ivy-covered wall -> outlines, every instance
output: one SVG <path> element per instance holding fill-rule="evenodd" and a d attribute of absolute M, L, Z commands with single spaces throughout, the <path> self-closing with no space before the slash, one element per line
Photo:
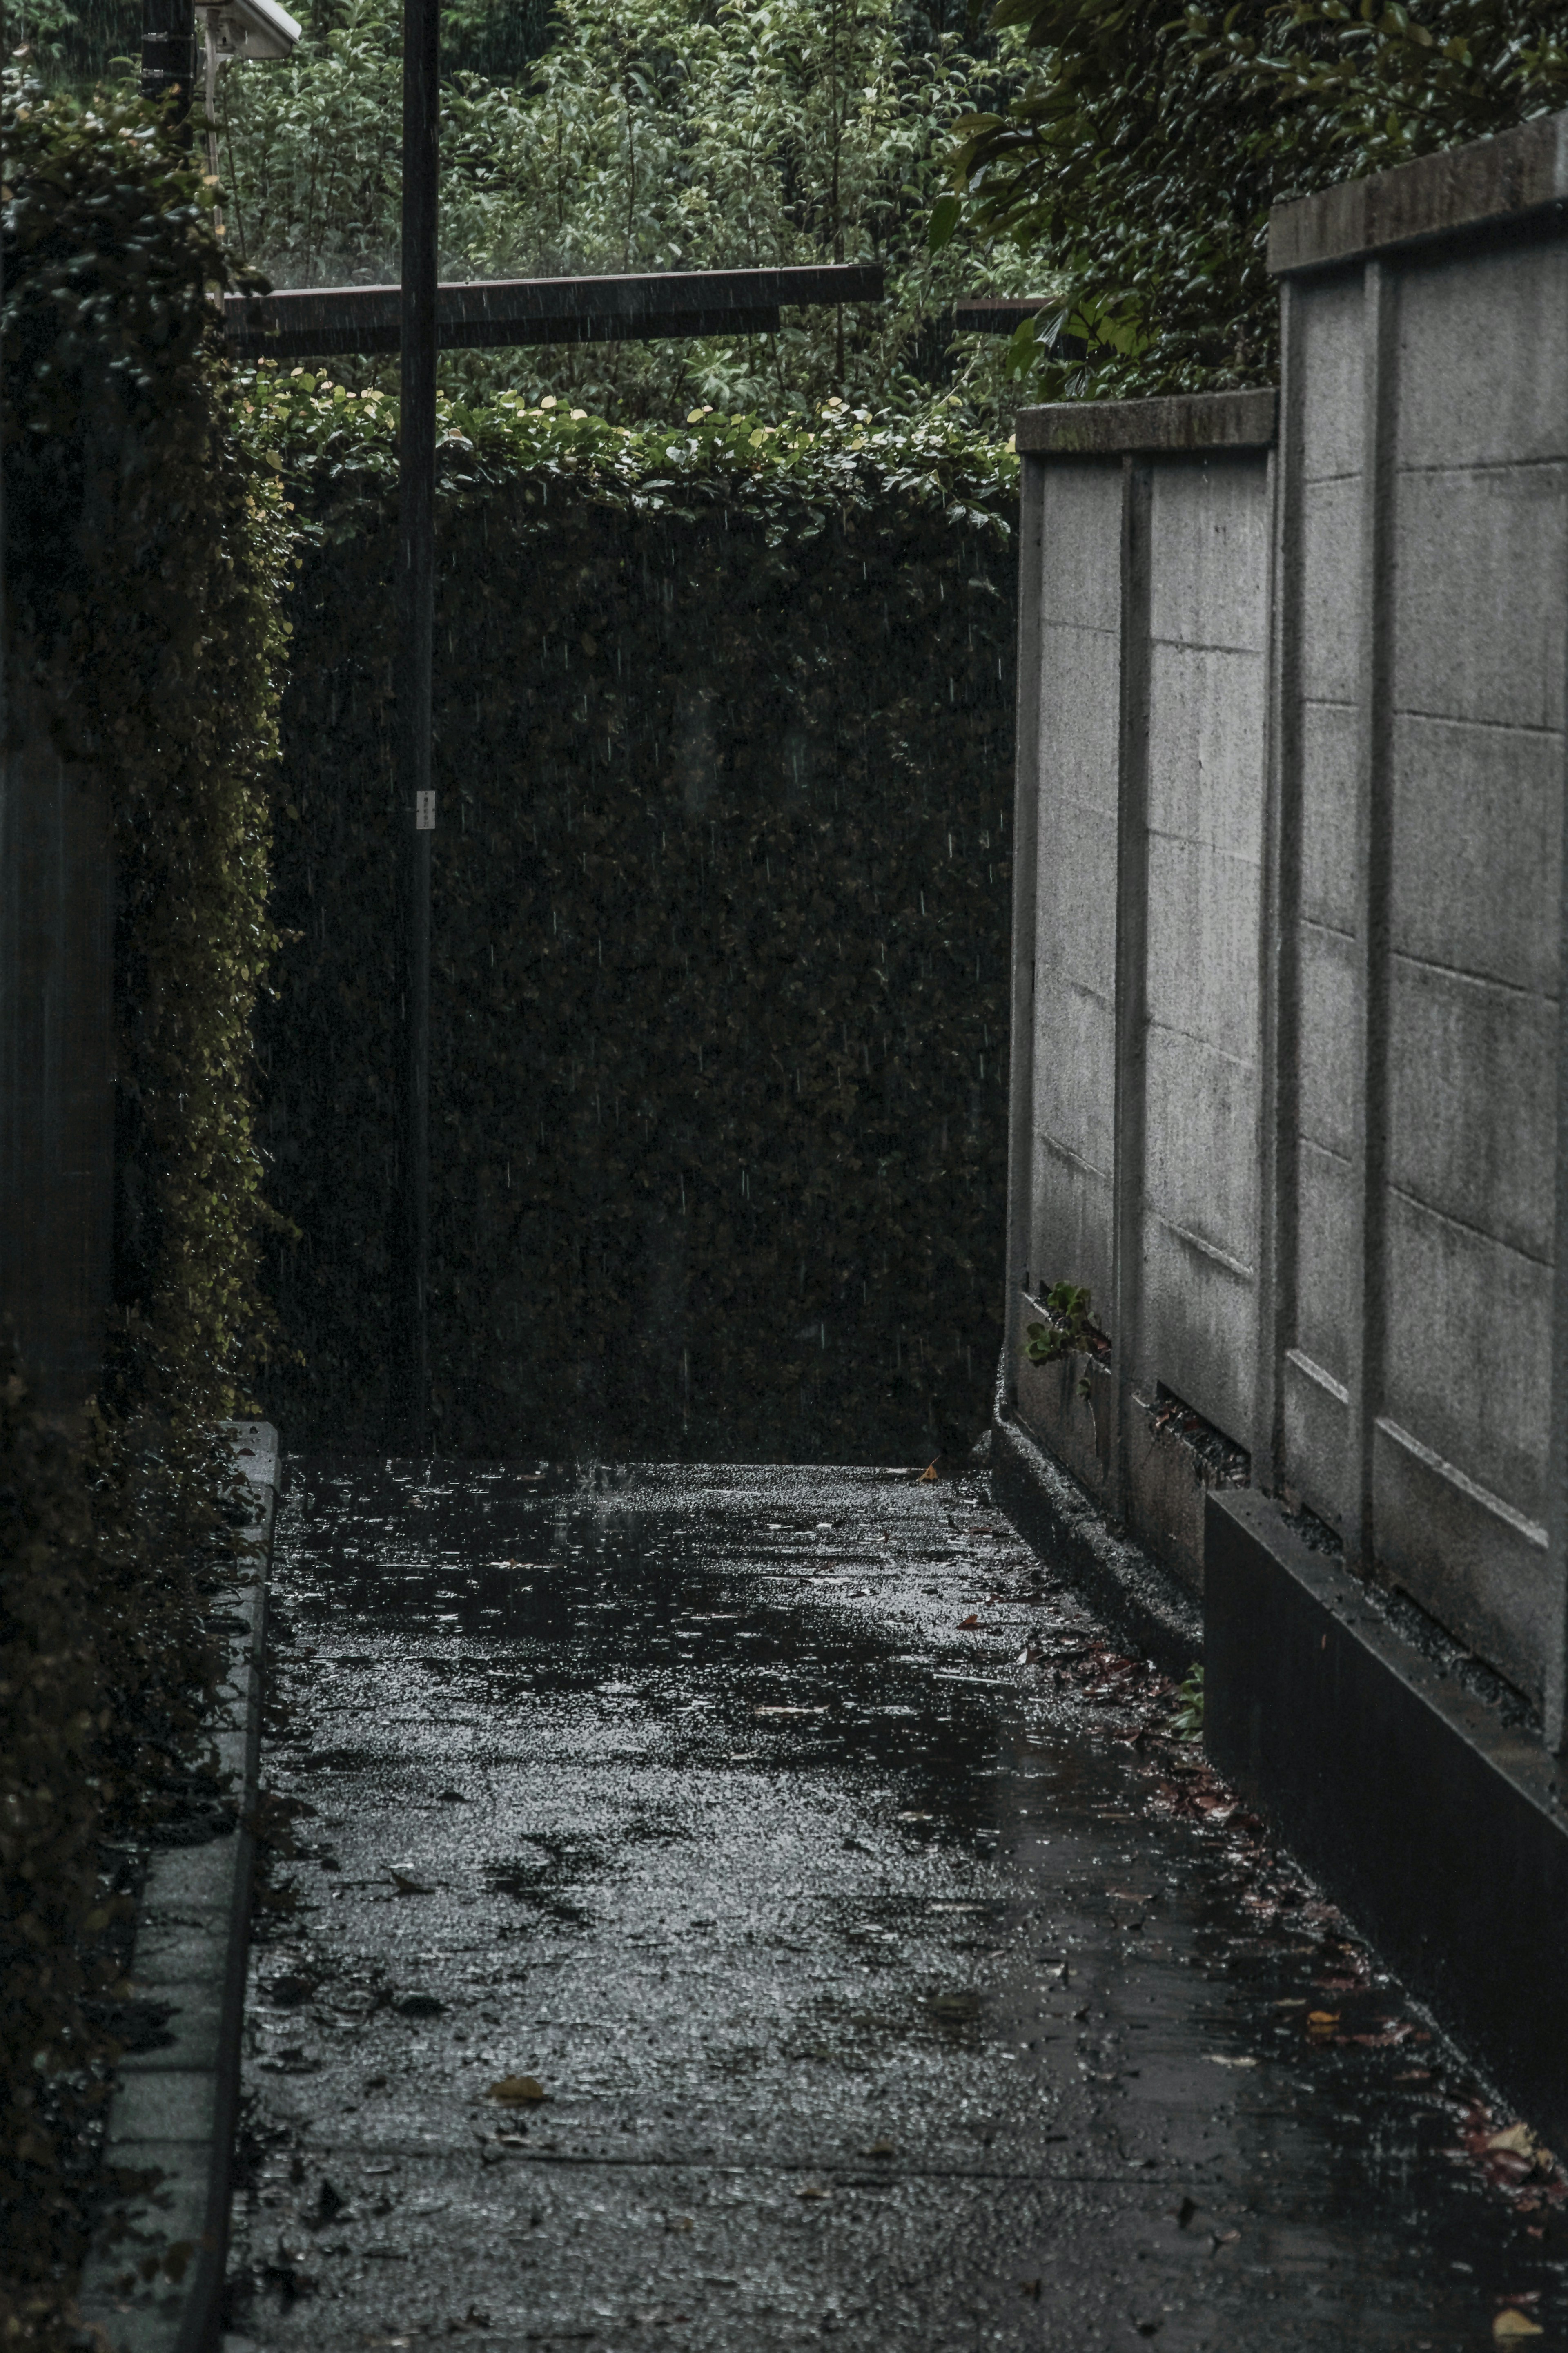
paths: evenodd
<path fill-rule="evenodd" d="M 3 121 L 5 567 L 8 703 L 106 783 L 115 834 L 116 1287 L 98 1398 L 64 1424 L 39 1412 L 23 1364 L 0 1346 L 0 2338 L 20 2347 L 71 2344 L 70 2286 L 89 2220 L 94 2121 L 113 2053 L 126 1857 L 189 1795 L 214 1659 L 206 1620 L 215 1583 L 234 1567 L 227 1474 L 214 1424 L 234 1410 L 267 1326 L 257 1275 L 260 1166 L 251 1131 L 251 1010 L 272 944 L 265 907 L 289 531 L 275 478 L 232 434 L 209 291 L 227 275 L 202 179 L 133 100 L 86 109 L 7 80 Z"/>
<path fill-rule="evenodd" d="M 439 502 L 432 1103 L 432 1357 L 437 1445 L 458 1451 L 903 1461 L 970 1441 L 984 1425 L 1000 1330 L 1014 644 L 1014 459 L 952 427 L 880 427 L 839 406 L 799 430 L 702 414 L 679 431 L 630 433 L 581 415 L 506 403 L 477 413 L 446 408 Z M 300 1236 L 274 1249 L 277 1307 L 302 1362 L 275 1366 L 267 1395 L 292 1445 L 375 1445 L 385 1429 L 398 1076 L 393 814 L 394 406 L 298 371 L 250 388 L 249 429 L 283 470 L 308 535 L 284 718 L 275 915 L 286 940 L 262 1029 L 270 1195 Z"/>

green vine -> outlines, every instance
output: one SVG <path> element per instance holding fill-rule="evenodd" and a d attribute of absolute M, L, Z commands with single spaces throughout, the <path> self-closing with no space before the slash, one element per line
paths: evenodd
<path fill-rule="evenodd" d="M 1030 1322 L 1026 1327 L 1024 1353 L 1028 1362 L 1044 1366 L 1073 1355 L 1090 1356 L 1106 1352 L 1108 1342 L 1092 1320 L 1090 1289 L 1063 1282 L 1054 1286 L 1047 1293 L 1045 1303 L 1049 1320 Z M 1087 1399 L 1092 1393 L 1087 1373 L 1077 1383 L 1077 1394 Z"/>
<path fill-rule="evenodd" d="M 68 2341 L 71 2275 L 83 2250 L 91 2130 L 114 2050 L 112 1997 L 123 1968 L 111 1933 L 124 1899 L 105 1862 L 106 1841 L 138 1842 L 200 1767 L 215 1655 L 205 1621 L 214 1585 L 235 1569 L 231 1472 L 214 1428 L 243 1400 L 268 1348 L 268 1324 L 257 1278 L 262 1169 L 252 1131 L 251 1014 L 275 943 L 265 905 L 289 529 L 277 481 L 230 433 L 211 294 L 230 277 L 202 177 L 136 101 L 51 99 L 8 75 L 4 105 L 4 333 L 8 685 L 48 722 L 61 754 L 108 776 L 116 849 L 117 1181 L 115 1282 L 102 1389 L 72 1435 L 40 1416 L 14 1357 L 0 1367 L 0 2331 L 8 2344 L 49 2347 Z"/>

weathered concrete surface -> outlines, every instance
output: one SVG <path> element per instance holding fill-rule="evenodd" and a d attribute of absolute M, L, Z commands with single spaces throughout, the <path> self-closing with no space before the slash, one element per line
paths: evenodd
<path fill-rule="evenodd" d="M 1277 394 L 1270 388 L 1236 392 L 1174 396 L 1138 401 L 1068 401 L 1022 409 L 1016 418 L 1016 443 L 1019 452 L 1084 457 L 1204 451 L 1215 448 L 1262 448 L 1272 445 L 1277 427 Z"/>
<path fill-rule="evenodd" d="M 1548 1714 L 1560 1715 L 1563 1585 L 1548 1527 L 1568 1434 L 1558 1236 L 1564 610 L 1568 242 L 1556 231 L 1459 242 L 1291 282 L 1287 294 L 1287 364 L 1281 435 L 1279 805 L 1279 1229 L 1287 1239 L 1276 1287 L 1283 1408 L 1278 1482 L 1340 1526 L 1352 1558 L 1376 1567 Z M 1400 186 L 1455 204 L 1469 183 L 1501 202 L 1515 164 L 1556 155 L 1564 118 L 1360 186 L 1369 222 Z"/>
<path fill-rule="evenodd" d="M 1467 2075 L 1337 1920 L 1157 1743 L 1124 1746 L 1160 1702 L 1158 1680 L 1117 1666 L 973 1482 L 934 1485 L 877 1472 L 639 1471 L 582 1482 L 506 1468 L 300 1465 L 281 1515 L 273 1607 L 293 1621 L 275 1670 L 269 1784 L 307 1801 L 256 1958 L 247 2054 L 246 2184 L 234 2226 L 230 2352 L 462 2342 L 484 2348 L 660 2346 L 755 2353 L 839 2337 L 872 2353 L 970 2348 L 1479 2348 L 1508 2295 L 1552 2325 L 1565 2248 L 1553 2209 L 1517 2211 L 1449 2156 Z M 489 2087 L 526 2073 L 549 2100 L 506 2107 Z"/>
<path fill-rule="evenodd" d="M 1568 1746 L 1568 1074 L 1562 1030 L 1568 459 L 1568 113 L 1278 211 L 1271 263 L 1284 279 L 1277 447 L 1248 447 L 1234 405 L 1230 448 L 1184 446 L 1175 401 L 1036 411 L 1018 437 L 1040 547 L 1026 556 L 1019 656 L 1038 723 L 1020 730 L 1015 840 L 1037 871 L 1019 885 L 1015 1007 L 1008 1294 L 1089 1285 L 1114 1381 L 1097 1495 L 1137 1540 L 1201 1577 L 1134 1442 L 1133 1393 L 1171 1392 L 1249 1456 L 1253 1482 L 1329 1522 L 1353 1567 L 1405 1592 L 1531 1703 L 1554 1752 Z M 1024 1371 L 1016 1303 L 1009 1317 L 1009 1405 L 1079 1478 L 1083 1434 Z M 1271 417 L 1275 395 L 1226 396 Z"/>
<path fill-rule="evenodd" d="M 1272 1417 L 1261 1394 L 1259 1276 L 1265 1133 L 1263 929 L 1266 839 L 1272 480 L 1268 448 L 1243 444 L 1199 455 L 1159 438 L 1152 413 L 1181 402 L 1114 405 L 1128 449 L 1143 416 L 1148 455 L 1114 465 L 1037 433 L 1026 495 L 1038 504 L 1043 560 L 1037 594 L 1021 596 L 1020 677 L 1036 672 L 1034 734 L 1020 731 L 1015 839 L 1029 867 L 1016 899 L 1016 954 L 1028 961 L 1015 987 L 1008 1404 L 1120 1522 L 1201 1590 L 1202 1512 L 1172 1514 L 1183 1468 L 1152 1444 L 1140 1403 L 1165 1388 L 1246 1452 Z M 1089 1442 L 1073 1381 L 1042 1380 L 1026 1363 L 1020 1293 L 1039 1300 L 1063 1282 L 1091 1291 L 1095 1320 L 1112 1343 L 1110 1390 Z M 1272 432 L 1274 395 L 1215 396 L 1215 404 L 1248 402 Z"/>
<path fill-rule="evenodd" d="M 141 1892 L 132 1964 L 134 1998 L 160 2018 L 159 2031 L 119 2062 L 105 2136 L 105 2160 L 130 2188 L 113 2206 L 111 2229 L 85 2266 L 79 2296 L 81 2317 L 115 2353 L 205 2353 L 219 2325 L 225 2282 L 231 2155 L 237 2125 L 259 1765 L 268 1568 L 278 1479 L 278 1432 L 269 1423 L 241 1421 L 229 1425 L 238 1472 L 249 1483 L 251 1562 L 214 1596 L 229 1635 L 227 1668 L 210 1729 L 218 1770 L 231 1777 L 232 1824 L 202 1844 L 155 1850 Z M 137 2276 L 144 2260 L 153 2266 L 152 2281 Z"/>
<path fill-rule="evenodd" d="M 1518 1720 L 1511 1725 L 1459 1680 L 1465 1662 L 1424 1652 L 1379 1604 L 1381 1597 L 1331 1557 L 1308 1549 L 1278 1504 L 1253 1493 L 1209 1498 L 1205 1746 L 1222 1770 L 1262 1814 L 1289 1823 L 1295 1848 L 1365 1926 L 1448 2025 L 1488 2056 L 1500 2083 L 1531 2102 L 1535 2123 L 1557 2147 L 1568 2134 L 1568 1957 L 1561 1930 L 1568 1910 L 1568 1772 Z"/>
<path fill-rule="evenodd" d="M 1326 188 L 1310 196 L 1273 207 L 1269 223 L 1268 267 L 1280 275 L 1318 269 L 1353 258 L 1399 249 L 1479 227 L 1520 227 L 1532 216 L 1553 213 L 1568 196 L 1568 114 L 1559 114 L 1527 123 L 1497 137 L 1424 157 L 1383 174 Z"/>

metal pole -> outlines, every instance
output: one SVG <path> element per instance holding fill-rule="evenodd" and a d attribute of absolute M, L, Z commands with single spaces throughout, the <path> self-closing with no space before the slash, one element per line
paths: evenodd
<path fill-rule="evenodd" d="M 172 117 L 184 143 L 190 143 L 189 121 L 195 75 L 195 30 L 194 0 L 143 0 L 141 69 L 141 93 L 146 100 L 169 101 Z"/>
<path fill-rule="evenodd" d="M 400 1269 L 401 1333 L 395 1331 L 394 1445 L 419 1457 L 429 1452 L 428 1347 L 428 1131 L 431 850 L 436 812 L 431 779 L 437 322 L 438 0 L 405 0 L 404 53 L 398 654 L 398 828 L 401 869 L 402 969 L 405 1069 Z"/>

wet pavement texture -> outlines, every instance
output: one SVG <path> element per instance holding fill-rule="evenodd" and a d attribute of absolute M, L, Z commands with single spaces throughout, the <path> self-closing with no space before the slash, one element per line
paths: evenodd
<path fill-rule="evenodd" d="M 1470 2348 L 1561 2333 L 1568 2227 L 1529 2134 L 1487 2151 L 1506 2121 L 1457 2054 L 1164 1725 L 1171 1690 L 1144 1662 L 1120 1660 L 1081 1604 L 1017 1538 L 978 1477 L 932 1483 L 899 1472 L 658 1467 L 598 1472 L 316 1460 L 293 1464 L 277 1535 L 265 1826 L 272 1845 L 253 1947 L 227 2348 L 515 2347 L 769 2353 L 838 2337 L 868 2353 L 994 2348 Z"/>

